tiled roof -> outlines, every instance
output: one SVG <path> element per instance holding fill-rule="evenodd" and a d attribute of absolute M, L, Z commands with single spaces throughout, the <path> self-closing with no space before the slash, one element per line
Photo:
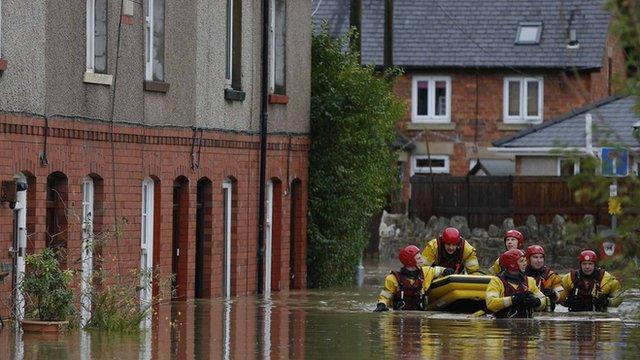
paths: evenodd
<path fill-rule="evenodd" d="M 636 100 L 632 97 L 624 97 L 614 96 L 574 111 L 566 115 L 523 131 L 515 135 L 493 142 L 494 146 L 503 148 L 560 147 L 583 148 L 586 144 L 585 118 L 587 113 L 592 113 L 593 135 L 593 146 L 613 146 L 638 147 L 639 143 L 632 135 L 633 127 L 636 122 L 640 121 L 640 117 L 633 112 L 633 107 Z"/>
<path fill-rule="evenodd" d="M 600 68 L 604 54 L 610 16 L 603 6 L 605 0 L 394 0 L 393 31 L 393 61 L 395 65 L 418 68 L 457 67 L 524 68 L 570 68 L 575 67 L 586 69 Z M 362 0 L 361 48 L 363 64 L 383 65 L 384 15 L 384 0 Z M 349 23 L 349 0 L 322 0 L 315 16 L 316 23 L 321 19 L 329 19 L 332 34 L 337 35 L 347 30 Z M 541 22 L 543 27 L 539 45 L 516 45 L 515 41 L 518 25 L 527 22 Z M 567 30 L 570 17 L 580 46 L 576 49 L 567 49 Z M 314 0 L 314 8 L 320 0 Z"/>

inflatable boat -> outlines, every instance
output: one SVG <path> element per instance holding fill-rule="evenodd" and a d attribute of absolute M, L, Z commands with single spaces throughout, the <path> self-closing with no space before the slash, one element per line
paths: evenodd
<path fill-rule="evenodd" d="M 427 296 L 428 301 L 427 306 L 427 310 L 436 311 L 443 311 L 463 313 L 473 313 L 479 310 L 486 310 L 485 299 L 485 294 L 487 286 L 493 276 L 483 275 L 450 275 L 433 281 Z"/>

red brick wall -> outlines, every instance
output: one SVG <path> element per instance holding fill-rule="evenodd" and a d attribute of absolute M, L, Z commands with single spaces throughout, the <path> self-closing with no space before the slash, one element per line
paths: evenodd
<path fill-rule="evenodd" d="M 62 119 L 50 119 L 47 143 L 48 166 L 39 165 L 38 157 L 44 147 L 44 119 L 0 113 L 0 178 L 9 179 L 21 171 L 33 176 L 28 193 L 28 217 L 29 251 L 45 247 L 47 175 L 57 171 L 68 177 L 68 208 L 72 211 L 82 211 L 82 179 L 92 173 L 103 179 L 103 206 L 102 228 L 111 228 L 114 223 L 114 208 L 112 187 L 115 183 L 115 215 L 122 224 L 122 236 L 117 257 L 115 241 L 106 245 L 103 250 L 105 271 L 115 271 L 120 266 L 122 272 L 139 267 L 140 239 L 141 186 L 143 179 L 150 176 L 156 179 L 156 198 L 161 204 L 155 204 L 154 263 L 164 275 L 171 272 L 172 250 L 172 205 L 174 180 L 182 175 L 188 180 L 188 214 L 184 228 L 185 234 L 180 255 L 187 257 L 186 264 L 180 267 L 180 277 L 187 284 L 183 294 L 188 298 L 193 298 L 195 281 L 195 209 L 198 178 L 206 177 L 213 182 L 213 194 L 211 264 L 210 288 L 212 297 L 222 296 L 223 231 L 222 182 L 227 178 L 234 178 L 234 224 L 232 266 L 232 293 L 237 294 L 255 293 L 257 286 L 257 246 L 259 135 L 214 131 L 204 131 L 199 168 L 192 170 L 191 154 L 193 133 L 191 129 L 157 128 L 123 125 L 115 125 L 115 172 L 112 171 L 108 124 Z M 289 228 L 291 201 L 289 183 L 299 182 L 299 211 L 296 220 L 300 227 L 296 233 L 296 260 L 303 261 L 306 257 L 306 226 L 309 140 L 305 137 L 274 135 L 269 137 L 269 148 L 266 177 L 282 181 L 280 261 L 273 265 L 281 266 L 281 274 L 289 274 Z M 71 216 L 68 225 L 69 267 L 79 269 L 81 224 Z M 7 249 L 12 245 L 12 212 L 5 203 L 0 209 L 0 248 Z M 296 287 L 306 287 L 306 265 L 295 264 Z M 3 298 L 8 298 L 11 285 L 8 277 L 0 288 Z M 282 276 L 280 283 L 282 289 L 289 288 L 289 276 Z M 0 253 L 0 262 L 11 263 L 7 251 Z M 6 315 L 8 309 L 3 308 L 2 313 Z"/>

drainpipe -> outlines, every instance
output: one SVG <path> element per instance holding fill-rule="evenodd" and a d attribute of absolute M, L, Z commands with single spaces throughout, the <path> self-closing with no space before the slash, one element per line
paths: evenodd
<path fill-rule="evenodd" d="M 259 205 L 258 231 L 257 276 L 257 293 L 263 293 L 263 287 L 264 271 L 263 267 L 264 261 L 264 234 L 265 206 L 264 206 L 266 190 L 265 185 L 267 152 L 267 128 L 268 114 L 267 105 L 268 101 L 269 69 L 269 46 L 268 42 L 269 38 L 269 0 L 262 0 L 262 13 L 263 23 L 262 34 L 261 89 L 260 135 L 260 153 L 259 176 Z"/>
<path fill-rule="evenodd" d="M 587 113 L 585 117 L 585 148 L 586 152 L 589 156 L 593 156 L 592 137 L 592 117 L 591 113 Z"/>

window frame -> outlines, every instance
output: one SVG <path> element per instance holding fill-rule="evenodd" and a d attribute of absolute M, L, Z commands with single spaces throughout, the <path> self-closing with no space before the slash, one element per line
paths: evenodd
<path fill-rule="evenodd" d="M 155 61 L 154 52 L 154 31 L 156 23 L 156 20 L 154 16 L 154 12 L 155 0 L 145 0 L 146 7 L 144 15 L 145 19 L 145 33 L 144 37 L 145 41 L 145 81 L 152 81 L 165 82 L 166 77 L 165 66 L 165 60 L 164 55 L 162 60 L 163 68 L 162 79 L 154 79 L 154 59 Z M 162 25 L 164 30 L 162 42 L 164 47 L 165 41 L 165 37 L 166 31 L 165 24 Z M 164 14 L 163 19 L 166 20 L 166 1 L 165 1 L 163 10 Z"/>
<path fill-rule="evenodd" d="M 544 77 L 505 77 L 503 81 L 503 123 L 510 123 L 519 124 L 526 123 L 539 123 L 543 122 L 544 96 Z M 538 115 L 534 116 L 529 116 L 527 112 L 527 101 L 528 93 L 527 84 L 533 82 L 538 82 Z M 519 95 L 519 115 L 515 116 L 509 114 L 509 82 L 518 82 L 520 91 Z"/>
<path fill-rule="evenodd" d="M 269 22 L 269 93 L 273 94 L 286 95 L 286 59 L 287 45 L 287 4 L 286 0 L 269 0 L 270 11 Z M 276 84 L 276 44 L 275 46 L 276 38 L 276 1 L 282 1 L 284 4 L 284 26 L 283 35 L 284 51 L 282 60 L 284 64 L 283 77 L 283 84 L 281 85 Z"/>
<path fill-rule="evenodd" d="M 418 167 L 417 162 L 418 160 L 431 158 L 433 160 L 444 160 L 444 167 L 432 167 L 433 171 L 433 174 L 450 174 L 450 155 L 430 155 L 432 156 L 424 155 L 411 155 L 411 172 L 412 176 L 416 174 L 430 174 L 430 167 Z"/>
<path fill-rule="evenodd" d="M 107 74 L 108 72 L 108 1 L 105 0 L 105 5 L 107 8 L 107 14 L 106 12 L 107 19 L 105 20 L 107 29 L 105 43 L 106 46 L 105 51 L 105 67 L 104 71 L 97 72 L 95 68 L 95 59 L 96 55 L 95 48 L 95 18 L 96 14 L 95 10 L 96 0 L 86 0 L 86 73 Z"/>
<path fill-rule="evenodd" d="M 0 59 L 4 58 L 3 57 L 3 50 L 2 31 L 2 0 L 0 0 Z"/>
<path fill-rule="evenodd" d="M 450 76 L 440 75 L 416 75 L 412 77 L 412 110 L 411 121 L 414 123 L 451 123 L 451 97 L 452 89 Z M 435 115 L 435 106 L 436 102 L 435 85 L 437 81 L 446 81 L 446 115 Z M 428 90 L 429 94 L 428 103 L 428 115 L 418 115 L 418 92 L 417 85 L 419 81 L 428 81 Z"/>
<path fill-rule="evenodd" d="M 562 162 L 565 161 L 572 161 L 574 166 L 573 169 L 573 174 L 568 176 L 571 176 L 576 175 L 580 173 L 580 161 L 576 159 L 569 158 L 563 157 L 558 157 L 557 160 L 557 173 L 556 171 L 557 176 L 563 176 L 562 173 Z"/>
<path fill-rule="evenodd" d="M 525 22 L 519 24 L 517 30 L 516 37 L 514 43 L 518 45 L 536 45 L 540 44 L 541 35 L 543 30 L 543 26 L 542 22 Z M 533 27 L 537 27 L 538 29 L 535 40 L 528 41 L 524 41 L 520 40 L 521 33 L 523 28 L 528 28 Z"/>

